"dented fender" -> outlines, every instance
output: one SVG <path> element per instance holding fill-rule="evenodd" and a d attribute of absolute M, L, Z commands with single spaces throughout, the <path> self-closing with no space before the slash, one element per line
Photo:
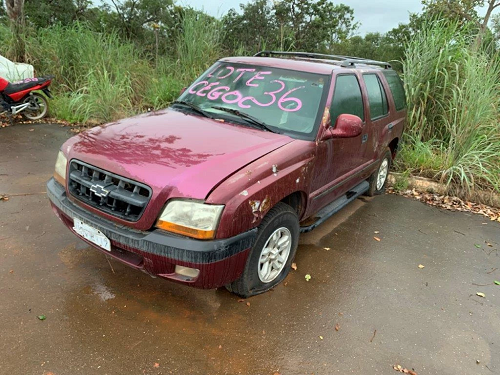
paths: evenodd
<path fill-rule="evenodd" d="M 256 160 L 224 181 L 207 197 L 206 202 L 212 204 L 224 204 L 225 208 L 222 214 L 217 231 L 216 238 L 227 238 L 251 229 L 257 227 L 271 208 L 286 197 L 293 193 L 298 192 L 307 197 L 309 193 L 309 181 L 312 169 L 316 146 L 315 142 L 303 141 L 296 140 Z M 307 206 L 305 200 L 302 205 Z"/>

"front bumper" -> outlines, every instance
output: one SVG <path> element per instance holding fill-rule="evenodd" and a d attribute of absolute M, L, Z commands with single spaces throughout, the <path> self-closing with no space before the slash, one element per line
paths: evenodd
<path fill-rule="evenodd" d="M 52 178 L 47 182 L 47 193 L 55 213 L 74 234 L 94 247 L 134 268 L 142 270 L 150 274 L 196 287 L 203 288 L 216 288 L 227 284 L 237 279 L 243 272 L 249 252 L 255 241 L 257 233 L 256 228 L 231 238 L 206 241 L 202 241 L 179 236 L 157 229 L 150 231 L 138 231 L 92 214 L 69 200 L 63 187 Z M 111 240 L 111 251 L 100 248 L 76 234 L 73 228 L 73 218 L 77 218 L 89 225 L 99 230 Z M 199 275 L 193 278 L 175 273 L 175 265 L 199 269 Z"/>

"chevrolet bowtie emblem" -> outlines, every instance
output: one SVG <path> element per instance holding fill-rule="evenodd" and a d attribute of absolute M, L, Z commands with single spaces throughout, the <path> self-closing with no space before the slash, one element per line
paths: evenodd
<path fill-rule="evenodd" d="M 99 184 L 95 184 L 91 186 L 90 190 L 98 197 L 107 197 L 110 192 L 111 191 L 107 190 L 106 189 L 107 186 Z"/>

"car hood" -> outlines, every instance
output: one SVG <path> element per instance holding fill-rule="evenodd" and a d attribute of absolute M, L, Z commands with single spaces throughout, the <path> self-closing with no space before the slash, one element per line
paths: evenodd
<path fill-rule="evenodd" d="M 290 137 L 243 126 L 192 115 L 170 109 L 152 112 L 94 128 L 70 139 L 62 147 L 69 160 L 75 158 L 114 173 L 149 185 L 153 190 L 153 196 L 167 191 L 166 197 L 182 197 L 198 199 L 205 199 L 212 189 L 229 176 L 253 161 L 292 141 Z"/>

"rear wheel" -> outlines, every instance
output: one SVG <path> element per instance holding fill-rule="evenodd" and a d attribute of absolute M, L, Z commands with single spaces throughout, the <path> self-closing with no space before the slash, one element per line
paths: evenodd
<path fill-rule="evenodd" d="M 370 185 L 369 189 L 365 195 L 372 196 L 384 193 L 386 186 L 390 168 L 392 160 L 392 156 L 391 152 L 389 148 L 387 148 L 385 153 L 379 164 L 378 169 L 370 177 L 368 181 Z"/>
<path fill-rule="evenodd" d="M 272 288 L 281 282 L 288 274 L 297 250 L 299 234 L 299 221 L 296 212 L 287 204 L 280 202 L 271 209 L 263 220 L 258 229 L 258 236 L 249 256 L 243 273 L 239 279 L 226 286 L 228 290 L 245 298 L 251 296 L 262 293 Z"/>
<path fill-rule="evenodd" d="M 38 120 L 43 118 L 47 115 L 48 111 L 48 102 L 46 98 L 40 93 L 34 92 L 25 99 L 23 103 L 27 103 L 31 104 L 22 112 L 23 117 L 29 120 Z"/>

